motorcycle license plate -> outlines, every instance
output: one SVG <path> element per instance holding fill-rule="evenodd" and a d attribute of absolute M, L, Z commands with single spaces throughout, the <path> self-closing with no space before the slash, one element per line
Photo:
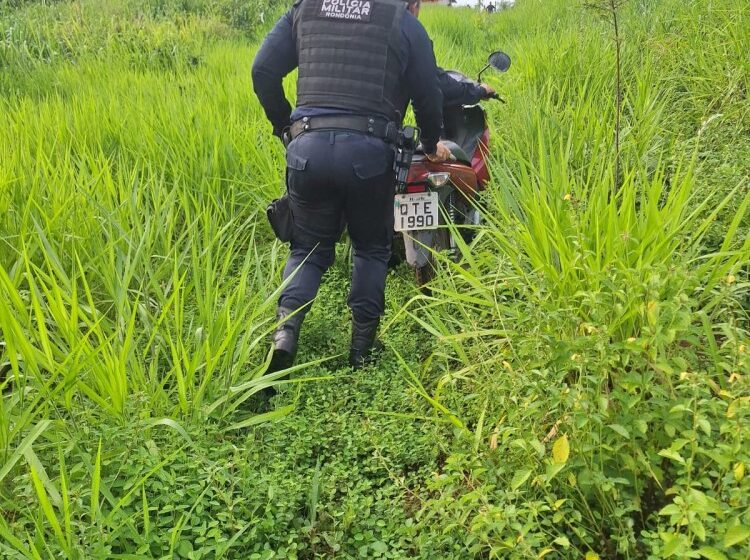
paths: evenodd
<path fill-rule="evenodd" d="M 433 229 L 438 227 L 439 221 L 439 197 L 437 192 L 429 192 L 427 193 L 401 194 L 395 196 L 394 209 L 395 231 L 420 230 Z"/>

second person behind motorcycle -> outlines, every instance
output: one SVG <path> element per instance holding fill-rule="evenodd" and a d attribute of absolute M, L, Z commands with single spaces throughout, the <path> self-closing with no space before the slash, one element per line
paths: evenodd
<path fill-rule="evenodd" d="M 443 107 L 454 107 L 464 105 L 473 105 L 478 103 L 482 100 L 490 98 L 495 94 L 495 90 L 489 85 L 485 83 L 479 84 L 457 80 L 441 67 L 437 67 L 439 84 L 443 98 Z M 418 20 L 421 7 L 421 0 L 407 0 L 407 8 Z"/>

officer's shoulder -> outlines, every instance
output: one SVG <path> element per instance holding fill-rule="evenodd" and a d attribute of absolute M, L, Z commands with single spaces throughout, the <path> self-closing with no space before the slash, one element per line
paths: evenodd
<path fill-rule="evenodd" d="M 425 40 L 429 41 L 429 37 L 426 30 L 419 20 L 410 12 L 407 9 L 402 22 L 402 32 L 408 39 L 412 40 L 417 39 L 421 41 Z"/>

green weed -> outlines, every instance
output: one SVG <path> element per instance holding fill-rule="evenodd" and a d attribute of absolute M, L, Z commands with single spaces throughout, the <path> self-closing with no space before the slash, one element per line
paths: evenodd
<path fill-rule="evenodd" d="M 526 0 L 498 15 L 427 7 L 422 19 L 434 38 L 439 63 L 473 73 L 492 49 L 504 48 L 515 60 L 511 72 L 490 80 L 510 103 L 488 106 L 493 135 L 491 187 L 482 201 L 486 222 L 470 247 L 459 241 L 460 264 L 444 258 L 430 297 L 417 293 L 404 266 L 391 274 L 383 336 L 389 349 L 378 366 L 354 375 L 345 365 L 349 253 L 345 246 L 302 330 L 302 364 L 289 381 L 263 376 L 285 248 L 273 241 L 260 212 L 281 189 L 283 153 L 252 93 L 249 72 L 258 37 L 284 6 L 277 2 L 192 1 L 48 2 L 0 0 L 0 436 L 0 556 L 12 558 L 440 558 L 747 558 L 750 409 L 748 118 L 750 10 L 744 1 L 630 1 L 621 9 L 622 109 L 620 190 L 612 197 L 615 172 L 616 65 L 610 25 L 579 4 L 556 0 Z M 255 395 L 270 384 L 280 390 L 268 414 L 256 414 Z"/>

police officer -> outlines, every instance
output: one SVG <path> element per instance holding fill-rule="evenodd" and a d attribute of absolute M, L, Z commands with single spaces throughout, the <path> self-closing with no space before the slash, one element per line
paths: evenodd
<path fill-rule="evenodd" d="M 353 246 L 354 264 L 348 303 L 352 313 L 352 334 L 349 361 L 356 369 L 373 360 L 377 330 L 385 306 L 384 289 L 393 233 L 393 202 L 394 198 L 393 145 L 407 105 L 411 99 L 425 152 L 432 161 L 445 161 L 451 154 L 439 141 L 442 123 L 442 98 L 432 45 L 425 30 L 401 0 L 296 0 L 292 9 L 281 18 L 265 40 L 253 63 L 253 86 L 277 137 L 288 131 L 291 142 L 287 147 L 287 189 L 293 220 L 291 252 L 283 274 L 288 284 L 281 293 L 277 314 L 280 325 L 273 335 L 274 349 L 271 370 L 287 369 L 294 361 L 302 321 L 318 291 L 322 276 L 334 261 L 335 245 L 346 225 Z M 297 66 L 299 70 L 297 82 L 297 105 L 294 113 L 285 97 L 281 80 Z"/>

